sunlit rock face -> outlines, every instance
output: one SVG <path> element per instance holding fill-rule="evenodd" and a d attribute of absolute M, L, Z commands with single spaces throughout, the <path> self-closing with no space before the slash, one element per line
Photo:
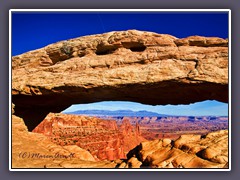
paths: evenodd
<path fill-rule="evenodd" d="M 178 139 L 182 135 L 191 133 L 192 134 L 205 135 L 211 132 L 228 129 L 228 124 L 229 124 L 227 116 L 164 116 L 152 117 L 148 116 L 140 117 L 135 116 L 135 117 L 116 116 L 111 118 L 116 120 L 119 125 L 126 119 L 133 125 L 137 125 L 139 127 L 142 138 L 143 136 L 146 140 L 150 140 L 166 138 L 174 140 Z"/>
<path fill-rule="evenodd" d="M 140 167 L 177 168 L 223 168 L 228 166 L 228 151 L 227 147 L 228 139 L 227 130 L 209 134 L 208 136 L 190 135 L 182 136 L 175 141 L 165 139 L 143 142 L 134 148 L 137 142 L 142 142 L 140 129 L 138 124 L 134 127 L 126 120 L 119 126 L 110 121 L 106 123 L 98 120 L 81 120 L 82 125 L 76 121 L 68 122 L 64 120 L 43 121 L 49 112 L 60 112 L 73 104 L 113 100 L 126 101 L 133 101 L 151 105 L 184 104 L 206 100 L 217 100 L 223 102 L 228 102 L 228 41 L 217 37 L 209 37 L 193 36 L 180 39 L 170 35 L 134 30 L 129 30 L 81 37 L 55 43 L 42 48 L 12 57 L 12 100 L 15 105 L 12 121 L 12 166 L 18 168 L 57 168 L 89 168 Z M 51 139 L 52 134 L 61 137 L 68 137 L 71 133 L 69 126 L 85 126 L 93 128 L 106 130 L 104 137 L 100 136 L 97 145 L 102 141 L 107 144 L 106 148 L 95 153 L 95 146 L 74 145 L 70 142 L 78 140 L 71 138 L 67 143 Z M 55 158 L 23 158 L 21 152 L 46 154 Z M 126 160 L 102 161 L 100 159 L 109 159 L 120 158 L 131 148 L 133 148 L 128 154 Z M 61 136 L 62 131 L 56 131 L 55 127 L 68 127 L 67 136 Z M 74 158 L 60 159 L 54 155 L 57 153 L 62 156 L 67 156 L 72 152 L 76 153 Z M 94 144 L 94 131 L 87 131 L 90 144 Z M 87 143 L 85 140 L 79 143 Z M 109 136 L 110 132 L 114 135 Z M 121 143 L 125 144 L 122 148 Z"/>
<path fill-rule="evenodd" d="M 12 99 L 15 105 L 15 114 L 23 118 L 29 130 L 33 130 L 45 117 L 50 112 L 59 112 L 74 104 L 86 103 L 111 100 L 133 101 L 142 103 L 155 105 L 174 104 L 186 104 L 210 99 L 214 99 L 223 102 L 228 102 L 228 41 L 217 37 L 209 37 L 193 36 L 181 39 L 170 35 L 134 30 L 129 30 L 81 37 L 51 44 L 45 47 L 16 56 L 12 57 Z"/>
<path fill-rule="evenodd" d="M 81 148 L 90 152 L 96 160 L 109 160 L 122 159 L 126 158 L 126 154 L 133 148 L 145 139 L 139 135 L 140 132 L 137 124 L 136 127 L 132 126 L 128 120 L 123 121 L 119 128 L 115 120 L 104 120 L 94 117 L 89 117 L 85 116 L 64 114 L 58 113 L 59 114 L 50 113 L 32 132 L 43 134 L 52 142 L 63 147 L 71 145 L 75 145 Z"/>
<path fill-rule="evenodd" d="M 12 141 L 11 146 L 12 151 L 11 158 L 12 156 L 11 162 L 12 168 L 114 168 L 116 165 L 116 163 L 108 161 L 97 161 L 90 153 L 90 152 L 75 145 L 71 145 L 61 146 L 54 143 L 46 136 L 42 134 L 38 133 L 29 132 L 22 119 L 12 114 L 12 137 L 11 135 Z"/>
<path fill-rule="evenodd" d="M 89 151 L 83 149 L 76 145 L 66 145 L 64 146 L 58 145 L 50 140 L 48 136 L 48 128 L 39 128 L 38 131 L 42 131 L 43 133 L 28 132 L 27 128 L 24 123 L 23 119 L 13 115 L 12 120 L 12 167 L 15 168 L 141 168 L 139 167 L 146 168 L 228 168 L 228 131 L 224 130 L 211 133 L 205 136 L 195 135 L 183 135 L 178 139 L 174 141 L 167 139 L 158 139 L 151 141 L 144 141 L 127 153 L 127 159 L 123 160 L 107 161 L 106 160 L 102 161 L 91 155 Z M 63 156 L 69 156 L 72 152 L 74 156 L 70 158 L 59 158 L 56 154 Z M 31 158 L 24 158 L 23 153 L 31 153 Z M 39 158 L 38 154 L 47 156 L 51 156 L 54 158 Z"/>
<path fill-rule="evenodd" d="M 128 154 L 128 159 L 123 162 L 119 162 L 118 167 L 125 168 L 164 168 L 228 168 L 228 130 L 223 130 L 219 131 L 210 133 L 205 136 L 195 135 L 187 134 L 189 135 L 183 135 L 175 141 L 171 141 L 170 139 L 158 139 L 151 141 L 147 141 L 143 142 L 138 146 L 132 150 Z"/>

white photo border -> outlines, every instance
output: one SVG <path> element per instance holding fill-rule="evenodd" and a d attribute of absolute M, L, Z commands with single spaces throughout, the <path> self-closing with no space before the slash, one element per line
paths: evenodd
<path fill-rule="evenodd" d="M 9 12 L 9 171 L 124 171 L 182 171 L 231 171 L 231 133 L 232 135 L 231 128 L 231 10 L 229 9 L 10 9 Z M 229 43 L 228 50 L 229 50 L 228 57 L 229 61 L 228 68 L 228 90 L 229 94 L 228 95 L 229 99 L 228 104 L 228 137 L 229 135 L 228 142 L 228 148 L 229 152 L 228 159 L 229 167 L 225 169 L 225 168 L 194 168 L 179 169 L 175 168 L 171 169 L 162 168 L 150 169 L 141 169 L 143 168 L 135 169 L 99 168 L 48 168 L 50 169 L 42 168 L 12 168 L 12 109 L 12 52 L 12 13 L 15 12 L 73 12 L 130 12 L 187 12 L 227 12 L 228 14 L 228 45 Z"/>

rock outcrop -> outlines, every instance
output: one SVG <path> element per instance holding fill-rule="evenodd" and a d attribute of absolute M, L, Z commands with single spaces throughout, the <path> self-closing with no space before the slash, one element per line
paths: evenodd
<path fill-rule="evenodd" d="M 12 168 L 113 168 L 116 166 L 116 162 L 104 161 L 96 161 L 94 157 L 87 151 L 75 145 L 63 146 L 58 145 L 52 142 L 45 136 L 41 134 L 29 132 L 22 119 L 14 115 L 12 117 L 12 152 L 11 156 Z"/>
<path fill-rule="evenodd" d="M 205 136 L 195 135 L 183 135 L 178 139 L 174 141 L 167 139 L 159 139 L 151 141 L 144 141 L 130 151 L 127 155 L 127 159 L 123 160 L 118 159 L 113 161 L 98 161 L 87 151 L 75 145 L 68 145 L 64 146 L 58 145 L 49 140 L 48 133 L 38 134 L 40 133 L 29 132 L 22 119 L 12 114 L 12 149 L 11 147 L 12 152 L 11 156 L 12 168 L 228 168 L 228 131 L 224 130 L 210 133 Z M 49 126 L 46 126 L 46 129 L 40 128 L 43 132 L 47 132 Z M 122 129 L 130 129 L 124 127 Z"/>
<path fill-rule="evenodd" d="M 115 119 L 119 125 L 126 119 L 133 125 L 136 125 L 136 129 L 141 129 L 141 136 L 148 140 L 167 138 L 174 140 L 178 138 L 182 135 L 191 133 L 192 134 L 197 134 L 204 135 L 211 132 L 228 129 L 228 116 L 173 116 L 151 117 L 130 117 L 119 116 L 115 117 L 106 117 L 108 118 Z"/>
<path fill-rule="evenodd" d="M 29 130 L 33 130 L 45 117 L 50 112 L 59 112 L 74 104 L 86 103 L 111 100 L 121 100 L 134 101 L 142 103 L 155 105 L 174 104 L 186 104 L 204 100 L 213 99 L 224 102 L 228 102 L 228 41 L 217 37 L 205 37 L 195 36 L 179 39 L 170 35 L 132 30 L 128 31 L 112 32 L 96 35 L 86 36 L 59 42 L 49 45 L 43 48 L 12 57 L 12 99 L 15 105 L 15 112 L 19 117 L 23 118 Z"/>
<path fill-rule="evenodd" d="M 68 147 L 74 150 L 72 147 L 78 146 L 79 147 L 90 152 L 96 160 L 111 160 L 122 159 L 126 158 L 126 154 L 133 148 L 145 139 L 139 135 L 139 129 L 135 129 L 126 118 L 120 126 L 119 129 L 115 120 L 104 120 L 94 117 L 75 115 L 64 114 L 58 113 L 59 114 L 50 113 L 32 132 L 43 134 L 49 138 L 52 142 L 61 146 L 65 149 Z"/>
<path fill-rule="evenodd" d="M 175 141 L 168 139 L 163 139 L 143 142 L 138 146 L 129 152 L 128 156 L 128 160 L 123 162 L 118 163 L 117 167 L 124 168 L 228 168 L 228 130 L 223 130 L 219 131 L 210 133 L 203 137 L 199 135 L 183 135 Z"/>

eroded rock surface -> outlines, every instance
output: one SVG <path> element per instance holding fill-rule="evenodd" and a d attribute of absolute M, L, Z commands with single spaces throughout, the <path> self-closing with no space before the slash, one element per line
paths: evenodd
<path fill-rule="evenodd" d="M 108 117 L 106 118 L 116 119 L 117 123 L 120 124 L 126 119 L 133 125 L 136 124 L 141 131 L 141 136 L 148 140 L 160 139 L 167 138 L 174 140 L 178 139 L 182 135 L 191 133 L 192 134 L 206 135 L 207 133 L 221 130 L 228 129 L 228 116 L 166 116 L 150 117 L 144 116 L 146 117 L 132 117 L 116 116 L 114 117 Z"/>
<path fill-rule="evenodd" d="M 77 146 L 61 146 L 51 142 L 47 137 L 41 134 L 36 133 L 28 132 L 27 128 L 24 123 L 23 119 L 22 119 L 14 115 L 12 117 L 12 168 L 105 168 L 113 168 L 116 166 L 116 162 L 104 161 L 96 161 L 94 157 L 87 151 Z"/>
<path fill-rule="evenodd" d="M 207 37 L 193 36 L 181 39 L 169 35 L 133 30 L 129 30 L 81 37 L 51 44 L 43 48 L 12 57 L 12 98 L 15 105 L 15 114 L 23 118 L 29 130 L 33 130 L 44 118 L 50 112 L 59 112 L 74 104 L 86 103 L 111 100 L 121 100 L 134 101 L 142 103 L 155 105 L 174 104 L 188 104 L 188 103 L 212 99 L 224 102 L 228 102 L 228 41 L 217 37 Z"/>
<path fill-rule="evenodd" d="M 175 141 L 168 139 L 163 139 L 143 142 L 138 146 L 129 152 L 128 156 L 128 160 L 120 163 L 116 166 L 123 168 L 130 168 L 128 167 L 137 168 L 141 167 L 150 168 L 148 167 L 155 168 L 228 168 L 228 130 L 223 130 L 219 131 L 210 133 L 203 137 L 199 135 L 183 135 Z"/>
<path fill-rule="evenodd" d="M 75 145 L 66 145 L 64 146 L 58 145 L 49 140 L 48 136 L 49 126 L 44 129 L 40 128 L 42 132 L 47 132 L 42 134 L 31 132 L 29 132 L 22 119 L 12 114 L 12 168 L 228 168 L 228 130 L 223 130 L 210 133 L 205 136 L 195 135 L 183 135 L 175 141 L 168 139 L 159 139 L 151 141 L 144 141 L 130 151 L 127 156 L 127 159 L 123 160 L 118 159 L 113 161 L 98 161 L 95 157 L 90 154 L 90 152 Z M 129 129 L 128 125 L 127 127 L 122 129 Z"/>
<path fill-rule="evenodd" d="M 51 113 L 32 131 L 34 132 L 43 134 L 49 138 L 52 142 L 61 146 L 65 149 L 72 149 L 75 153 L 74 149 L 76 149 L 75 145 L 81 148 L 90 152 L 96 160 L 109 160 L 122 159 L 126 158 L 126 154 L 133 148 L 145 139 L 139 135 L 139 128 L 132 126 L 128 120 L 123 121 L 119 128 L 115 120 L 104 120 L 94 117 L 56 113 Z"/>

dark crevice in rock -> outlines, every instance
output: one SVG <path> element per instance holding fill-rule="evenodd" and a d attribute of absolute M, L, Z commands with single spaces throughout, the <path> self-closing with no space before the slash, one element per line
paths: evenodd
<path fill-rule="evenodd" d="M 147 48 L 144 46 L 141 46 L 137 47 L 132 47 L 129 49 L 133 52 L 141 52 L 145 50 Z"/>
<path fill-rule="evenodd" d="M 196 153 L 196 156 L 201 158 L 204 159 L 205 159 L 203 156 L 203 154 L 205 150 L 206 149 L 204 149 L 200 150 L 200 151 Z"/>
<path fill-rule="evenodd" d="M 104 55 L 111 54 L 117 49 L 119 48 L 117 46 L 107 45 L 103 45 L 99 44 L 97 47 L 96 52 L 97 55 Z"/>
<path fill-rule="evenodd" d="M 208 43 L 204 40 L 200 41 L 195 41 L 197 40 L 193 41 L 189 40 L 190 41 L 184 41 L 186 42 L 177 40 L 173 42 L 175 43 L 177 47 L 184 46 L 190 46 L 205 47 L 228 47 L 228 42 L 218 43 L 213 44 L 215 43 L 210 44 L 212 43 Z"/>
<path fill-rule="evenodd" d="M 122 42 L 123 47 L 127 49 L 129 49 L 133 52 L 143 52 L 146 48 L 146 47 L 143 43 L 135 42 Z"/>

